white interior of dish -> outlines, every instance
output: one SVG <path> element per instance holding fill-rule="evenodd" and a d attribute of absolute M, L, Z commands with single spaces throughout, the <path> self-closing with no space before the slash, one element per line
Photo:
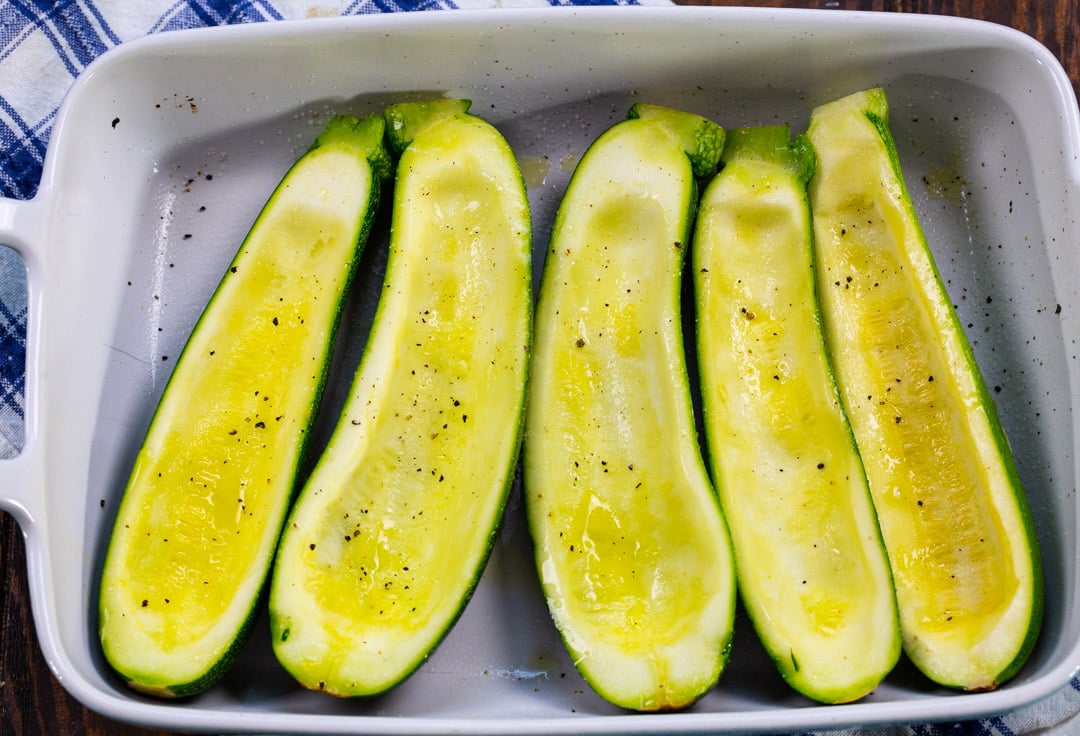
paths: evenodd
<path fill-rule="evenodd" d="M 44 242 L 27 249 L 32 309 L 27 458 L 42 498 L 26 512 L 35 612 L 45 650 L 65 685 L 96 709 L 140 722 L 201 729 L 384 732 L 462 728 L 471 731 L 793 730 L 855 723 L 938 720 L 1005 710 L 1062 686 L 1078 662 L 1076 443 L 1074 421 L 1080 307 L 1077 208 L 1078 134 L 1071 88 L 1045 51 L 1020 35 L 985 24 L 921 17 L 790 10 L 626 9 L 428 13 L 165 36 L 126 48 L 85 75 L 58 122 L 40 195 Z M 785 122 L 802 131 L 814 105 L 878 84 L 890 93 L 893 129 L 913 199 L 1015 450 L 1042 544 L 1047 585 L 1044 631 L 1027 667 L 999 693 L 945 693 L 903 663 L 874 694 L 854 706 L 817 706 L 786 688 L 743 618 L 738 621 L 731 663 L 718 687 L 687 713 L 636 718 L 607 705 L 578 677 L 543 607 L 516 488 L 482 584 L 456 627 L 423 668 L 390 695 L 346 702 L 299 689 L 273 659 L 264 615 L 232 671 L 210 692 L 189 701 L 162 705 L 131 693 L 110 673 L 96 639 L 97 578 L 104 546 L 129 467 L 176 355 L 251 221 L 283 173 L 333 113 L 378 111 L 387 102 L 427 96 L 462 96 L 503 131 L 521 159 L 534 210 L 536 271 L 539 276 L 550 221 L 573 166 L 590 141 L 640 99 L 709 115 L 725 127 Z M 379 290 L 385 227 L 370 241 L 345 318 L 327 403 L 330 414 L 348 385 Z"/>

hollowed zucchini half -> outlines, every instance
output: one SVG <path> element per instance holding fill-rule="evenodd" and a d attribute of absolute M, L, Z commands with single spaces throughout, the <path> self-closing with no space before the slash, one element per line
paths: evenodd
<path fill-rule="evenodd" d="M 701 456 L 695 427 L 682 334 L 680 297 L 683 267 L 698 190 L 696 177 L 713 173 L 723 142 L 722 128 L 692 113 L 636 104 L 627 119 L 606 130 L 587 150 L 572 176 L 554 222 L 539 295 L 524 458 L 526 507 L 542 586 L 551 615 L 580 673 L 601 696 L 624 708 L 646 711 L 682 709 L 697 700 L 716 683 L 727 661 L 732 634 L 735 586 L 729 534 Z"/>
<path fill-rule="evenodd" d="M 207 688 L 225 672 L 248 631 L 275 549 L 323 387 L 342 303 L 377 207 L 381 185 L 391 172 L 382 117 L 336 117 L 280 182 L 251 229 L 195 327 L 171 375 L 134 464 L 112 531 L 102 574 L 100 602 L 100 637 L 108 663 L 135 689 L 163 697 L 187 696 Z"/>
<path fill-rule="evenodd" d="M 758 635 L 786 681 L 799 692 L 821 702 L 847 702 L 866 696 L 892 670 L 900 655 L 899 621 L 890 570 L 858 450 L 843 409 L 825 345 L 815 288 L 812 225 L 807 185 L 816 164 L 813 150 L 803 135 L 790 140 L 788 125 L 729 130 L 721 171 L 706 188 L 699 207 L 693 250 L 699 371 L 709 454 L 714 479 L 733 538 L 740 596 Z"/>
<path fill-rule="evenodd" d="M 938 684 L 968 690 L 991 690 L 1014 675 L 1030 653 L 1040 629 L 1043 585 L 1039 549 L 1026 498 L 1002 427 L 972 351 L 942 283 L 906 187 L 889 125 L 887 97 L 882 89 L 869 89 L 826 104 L 813 111 L 808 132 L 820 162 L 810 188 L 818 263 L 818 285 L 827 337 L 842 394 L 867 472 L 896 585 L 905 651 L 918 668 Z"/>
<path fill-rule="evenodd" d="M 531 333 L 531 240 L 529 207 L 517 161 L 507 142 L 491 124 L 470 114 L 465 100 L 439 100 L 392 105 L 385 113 L 391 143 L 399 150 L 387 274 L 372 330 L 337 426 L 288 520 L 274 568 L 269 605 L 274 650 L 280 662 L 303 686 L 341 696 L 375 695 L 400 683 L 428 657 L 462 612 L 481 575 L 499 524 L 518 457 Z"/>

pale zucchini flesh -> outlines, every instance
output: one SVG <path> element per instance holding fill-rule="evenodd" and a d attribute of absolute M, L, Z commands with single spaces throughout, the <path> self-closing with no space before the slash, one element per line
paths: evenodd
<path fill-rule="evenodd" d="M 575 170 L 556 217 L 540 287 L 524 456 L 526 510 L 542 586 L 551 615 L 579 671 L 600 696 L 621 707 L 644 711 L 671 710 L 689 706 L 716 684 L 727 660 L 733 625 L 735 588 L 729 536 L 697 442 L 681 331 L 680 282 L 697 190 L 691 161 L 704 173 L 716 167 L 723 130 L 697 115 L 648 106 L 634 106 L 630 119 L 615 125 L 593 142 Z"/>
<path fill-rule="evenodd" d="M 883 90 L 873 88 L 816 108 L 807 132 L 820 158 L 811 193 L 819 267 L 818 280 L 827 338 L 845 403 L 864 462 L 895 579 L 906 653 L 918 668 L 939 684 L 969 690 L 992 689 L 1013 676 L 1030 653 L 1040 628 L 1042 601 L 1041 559 L 1027 503 L 1007 442 L 971 350 L 946 293 L 907 191 L 888 123 L 888 104 Z"/>
<path fill-rule="evenodd" d="M 341 304 L 376 208 L 381 180 L 389 173 L 389 155 L 383 145 L 384 125 L 380 117 L 357 120 L 340 116 L 331 122 L 310 150 L 287 173 L 260 214 L 189 338 L 165 389 L 135 463 L 118 512 L 102 572 L 100 603 L 100 637 L 108 663 L 135 689 L 165 697 L 190 695 L 208 687 L 224 672 L 248 628 L 270 564 L 323 385 Z"/>
<path fill-rule="evenodd" d="M 518 456 L 531 332 L 531 220 L 522 179 L 513 151 L 493 126 L 469 113 L 466 100 L 395 105 L 386 111 L 390 138 L 400 150 L 385 284 L 370 336 L 336 428 L 290 515 L 275 564 L 269 603 L 273 646 L 279 661 L 303 686 L 341 696 L 375 695 L 396 685 L 422 664 L 460 615 L 480 576 L 500 520 Z"/>
<path fill-rule="evenodd" d="M 807 183 L 814 170 L 814 152 L 802 135 L 790 142 L 787 125 L 728 131 L 722 169 L 705 190 L 699 208 L 693 246 L 698 358 L 705 430 L 712 473 L 733 540 L 740 597 L 760 639 L 786 681 L 798 692 L 825 703 L 850 702 L 871 692 L 895 666 L 900 653 L 900 637 L 893 584 L 861 461 L 842 407 L 824 343 L 814 281 L 811 220 Z"/>

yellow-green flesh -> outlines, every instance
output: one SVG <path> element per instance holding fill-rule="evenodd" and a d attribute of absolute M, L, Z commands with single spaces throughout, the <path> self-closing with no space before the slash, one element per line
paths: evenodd
<path fill-rule="evenodd" d="M 436 645 L 459 614 L 480 573 L 500 516 L 519 443 L 530 328 L 530 220 L 522 182 L 513 153 L 493 127 L 472 116 L 454 116 L 425 128 L 402 153 L 398 169 L 388 273 L 374 328 L 338 426 L 288 521 L 274 571 L 270 602 L 274 649 L 280 661 L 304 686 L 340 695 L 371 695 L 393 686 L 415 669 Z"/>
<path fill-rule="evenodd" d="M 137 459 L 118 515 L 105 564 L 101 597 L 101 637 L 108 661 L 137 688 L 162 695 L 204 677 L 225 656 L 251 612 L 269 565 L 293 486 L 294 473 L 319 387 L 327 346 L 373 189 L 369 162 L 347 149 L 327 145 L 308 154 L 287 176 L 256 223 L 182 353 Z"/>
<path fill-rule="evenodd" d="M 825 350 L 814 290 L 810 215 L 805 186 L 789 168 L 767 161 L 737 160 L 728 163 L 706 190 L 699 209 L 694 248 L 700 374 L 711 466 L 734 545 L 741 597 L 761 639 L 787 681 L 800 692 L 826 703 L 858 699 L 873 689 L 895 664 L 900 652 L 899 627 L 891 578 L 860 459 L 843 412 Z"/>
<path fill-rule="evenodd" d="M 990 689 L 1012 674 L 1028 652 L 1038 629 L 1041 593 L 1038 553 L 1025 502 L 994 408 L 935 269 L 898 168 L 895 147 L 866 113 L 888 120 L 884 93 L 873 89 L 816 109 L 808 133 L 819 155 L 819 169 L 811 188 L 819 264 L 819 286 L 828 339 L 845 402 L 867 471 L 894 574 L 906 652 L 920 669 L 938 683 L 968 689 Z"/>
<path fill-rule="evenodd" d="M 638 710 L 674 709 L 692 703 L 715 683 L 725 663 L 735 600 L 729 538 L 698 450 L 688 390 L 680 324 L 679 285 L 694 185 L 686 155 L 657 129 L 643 121 L 627 121 L 600 138 L 581 161 L 562 203 L 547 258 L 538 309 L 525 447 L 526 501 L 543 589 L 555 622 L 582 674 L 610 702 Z"/>

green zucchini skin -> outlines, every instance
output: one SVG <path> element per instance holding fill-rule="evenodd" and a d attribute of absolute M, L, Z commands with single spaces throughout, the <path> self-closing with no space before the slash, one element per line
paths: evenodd
<path fill-rule="evenodd" d="M 681 329 L 681 281 L 697 190 L 695 170 L 706 175 L 714 171 L 723 141 L 723 129 L 698 115 L 649 105 L 635 105 L 628 118 L 605 131 L 586 151 L 571 179 L 557 213 L 543 271 L 536 317 L 524 456 L 525 505 L 541 584 L 552 618 L 578 670 L 597 693 L 617 706 L 640 712 L 687 708 L 715 685 L 727 662 L 733 629 L 735 583 L 729 535 L 697 442 Z"/>
<path fill-rule="evenodd" d="M 699 207 L 693 246 L 698 356 L 705 431 L 713 477 L 733 539 L 740 596 L 759 637 L 785 680 L 798 692 L 825 703 L 853 702 L 871 692 L 895 666 L 901 651 L 899 622 L 891 574 L 858 450 L 844 412 L 824 342 L 814 280 L 813 233 L 807 185 L 817 160 L 805 136 L 790 140 L 788 125 L 729 130 L 720 173 L 708 184 Z"/>
<path fill-rule="evenodd" d="M 343 697 L 376 695 L 398 685 L 422 664 L 459 618 L 484 569 L 506 502 L 520 448 L 531 332 L 531 218 L 523 180 L 513 151 L 492 124 L 468 113 L 467 100 L 443 100 L 393 105 L 384 112 L 391 141 L 399 150 L 387 274 L 371 333 L 338 424 L 289 517 L 275 563 L 269 602 L 273 648 L 280 663 L 305 687 Z"/>
<path fill-rule="evenodd" d="M 306 448 L 309 429 L 322 393 L 342 303 L 377 209 L 382 183 L 389 175 L 390 156 L 383 142 L 385 125 L 380 116 L 357 119 L 342 115 L 331 120 L 310 148 L 284 176 L 253 225 L 192 332 L 163 393 L 123 494 L 102 571 L 98 631 L 106 659 L 133 689 L 165 698 L 190 696 L 207 689 L 225 673 L 249 631 Z"/>
<path fill-rule="evenodd" d="M 815 108 L 808 131 L 821 163 L 810 190 L 815 224 L 819 287 L 827 339 L 847 410 L 863 457 L 896 584 L 905 652 L 934 683 L 965 690 L 990 690 L 1014 676 L 1032 651 L 1040 628 L 1043 590 L 1040 552 L 1028 505 L 1008 444 L 972 351 L 947 294 L 908 193 L 889 123 L 888 101 L 883 89 L 870 89 Z"/>

